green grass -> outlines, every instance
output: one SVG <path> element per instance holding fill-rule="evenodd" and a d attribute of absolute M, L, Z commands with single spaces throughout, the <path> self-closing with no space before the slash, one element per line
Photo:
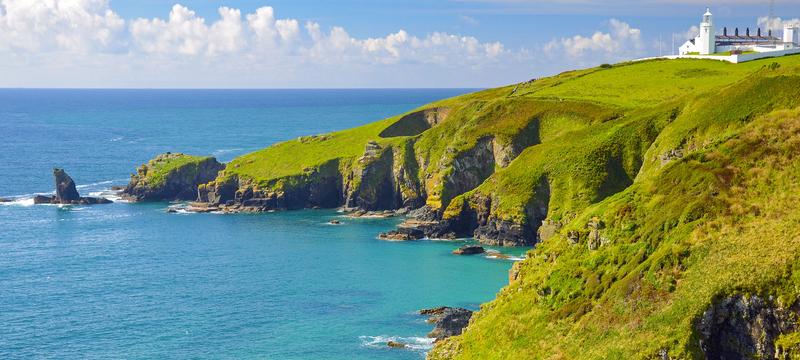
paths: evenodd
<path fill-rule="evenodd" d="M 611 240 L 597 251 L 589 251 L 583 241 L 571 246 L 563 236 L 554 237 L 539 245 L 522 264 L 521 278 L 502 291 L 496 300 L 483 306 L 464 335 L 438 345 L 432 358 L 499 359 L 514 357 L 535 359 L 554 358 L 606 359 L 611 358 L 653 358 L 664 348 L 672 358 L 701 358 L 694 329 L 695 321 L 714 299 L 737 292 L 775 296 L 784 305 L 791 305 L 800 294 L 800 227 L 800 212 L 788 210 L 800 199 L 800 163 L 794 160 L 800 153 L 800 114 L 799 110 L 772 113 L 744 126 L 726 141 L 669 165 L 657 175 L 638 182 L 624 191 L 587 208 L 563 230 L 587 233 L 585 225 L 591 218 L 600 219 L 606 226 L 603 235 Z M 792 343 L 794 337 L 785 337 L 783 343 Z"/>
<path fill-rule="evenodd" d="M 546 199 L 549 219 L 563 226 L 556 235 L 540 244 L 521 265 L 520 279 L 501 291 L 496 300 L 483 306 L 464 335 L 437 345 L 433 358 L 491 359 L 495 358 L 572 359 L 654 358 L 663 348 L 674 358 L 700 358 L 693 323 L 715 298 L 736 292 L 767 294 L 788 301 L 799 294 L 800 214 L 795 210 L 800 190 L 800 114 L 800 100 L 800 55 L 737 64 L 691 59 L 633 62 L 567 72 L 550 77 L 438 101 L 419 109 L 448 108 L 449 116 L 441 123 L 415 136 L 381 138 L 379 134 L 400 119 L 401 115 L 348 130 L 280 143 L 233 160 L 217 180 L 240 179 L 239 184 L 277 192 L 304 184 L 309 174 L 338 172 L 352 189 L 377 179 L 361 179 L 363 169 L 378 158 L 363 158 L 366 143 L 373 141 L 394 154 L 393 171 L 403 170 L 407 181 L 400 185 L 404 196 L 423 196 L 426 204 L 452 218 L 488 206 L 486 216 L 528 226 L 535 208 Z M 454 188 L 470 163 L 466 157 L 484 140 L 491 139 L 494 173 L 473 188 Z M 589 223 L 601 224 L 602 247 L 588 250 Z M 782 345 L 795 346 L 795 337 L 785 336 Z M 504 155 L 512 162 L 501 164 Z"/>
<path fill-rule="evenodd" d="M 210 158 L 211 157 L 195 156 L 177 153 L 178 154 L 164 154 L 159 156 L 145 164 L 142 168 L 146 168 L 146 175 L 143 180 L 147 184 L 152 187 L 157 187 L 164 184 L 169 174 L 178 169 L 194 163 L 198 164 Z"/>

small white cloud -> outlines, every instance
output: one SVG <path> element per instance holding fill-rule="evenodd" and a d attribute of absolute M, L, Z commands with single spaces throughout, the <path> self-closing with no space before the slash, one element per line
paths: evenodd
<path fill-rule="evenodd" d="M 785 25 L 791 24 L 792 25 L 800 25 L 800 19 L 798 18 L 784 20 L 779 17 L 775 17 L 771 18 L 766 16 L 758 18 L 758 26 L 771 30 L 777 34 L 780 34 L 783 30 Z"/>
<path fill-rule="evenodd" d="M 620 60 L 640 55 L 643 51 L 644 46 L 642 41 L 641 30 L 633 27 L 626 23 L 615 19 L 610 19 L 608 32 L 597 31 L 590 36 L 576 35 L 569 38 L 555 39 L 547 43 L 544 47 L 545 53 L 554 56 L 566 55 L 575 62 L 580 63 L 586 61 L 605 60 Z"/>
<path fill-rule="evenodd" d="M 470 16 L 464 15 L 459 15 L 459 20 L 462 22 L 472 26 L 477 26 L 480 24 L 479 20 L 476 19 Z"/>

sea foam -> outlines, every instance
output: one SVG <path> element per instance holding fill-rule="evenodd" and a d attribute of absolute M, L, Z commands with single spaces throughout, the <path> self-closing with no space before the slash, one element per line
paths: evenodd
<path fill-rule="evenodd" d="M 382 336 L 359 336 L 362 346 L 376 348 L 386 348 L 389 341 L 405 344 L 406 345 L 406 349 L 418 351 L 427 351 L 433 348 L 433 346 L 435 339 L 431 338 L 421 337 Z"/>

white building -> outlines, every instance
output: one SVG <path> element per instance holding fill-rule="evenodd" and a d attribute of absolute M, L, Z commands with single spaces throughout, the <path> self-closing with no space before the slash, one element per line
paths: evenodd
<path fill-rule="evenodd" d="M 705 55 L 714 54 L 716 51 L 716 45 L 715 40 L 716 32 L 713 23 L 713 15 L 707 7 L 707 10 L 700 25 L 700 34 L 696 39 L 697 49 L 700 55 Z"/>
<path fill-rule="evenodd" d="M 761 58 L 779 56 L 800 53 L 800 25 L 785 25 L 783 39 L 772 36 L 771 29 L 765 36 L 759 28 L 756 34 L 751 34 L 749 27 L 744 34 L 740 34 L 739 29 L 735 29 L 734 34 L 729 34 L 727 27 L 723 28 L 723 34 L 718 36 L 715 29 L 712 12 L 708 8 L 700 25 L 700 34 L 695 38 L 688 41 L 681 46 L 679 50 L 680 57 L 690 57 L 711 58 L 735 62 L 749 61 Z"/>

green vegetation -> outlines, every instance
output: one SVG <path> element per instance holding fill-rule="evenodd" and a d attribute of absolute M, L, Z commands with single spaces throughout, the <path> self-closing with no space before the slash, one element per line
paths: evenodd
<path fill-rule="evenodd" d="M 657 175 L 642 179 L 621 192 L 587 208 L 566 225 L 562 233 L 541 243 L 521 265 L 519 279 L 503 290 L 495 301 L 484 305 L 463 336 L 448 340 L 437 348 L 433 358 L 448 357 L 485 359 L 526 358 L 654 358 L 665 349 L 671 358 L 700 358 L 694 323 L 715 299 L 734 292 L 773 295 L 785 306 L 795 302 L 800 294 L 800 230 L 797 226 L 800 216 L 792 207 L 800 197 L 800 164 L 795 160 L 800 153 L 800 109 L 758 117 L 722 142 L 666 165 Z M 586 248 L 587 223 L 598 220 L 605 225 L 601 235 L 608 241 L 596 251 Z M 563 234 L 579 233 L 579 242 L 572 246 Z M 797 336 L 781 338 L 785 347 Z"/>
<path fill-rule="evenodd" d="M 580 359 L 655 358 L 667 353 L 670 358 L 702 358 L 695 323 L 715 300 L 735 294 L 771 296 L 782 306 L 793 305 L 800 293 L 800 213 L 794 209 L 800 197 L 800 57 L 793 56 L 738 64 L 694 59 L 644 61 L 566 72 L 559 75 L 443 100 L 418 109 L 446 109 L 446 114 L 428 128 L 417 118 L 405 136 L 380 137 L 382 132 L 403 118 L 399 116 L 349 130 L 288 141 L 234 160 L 220 176 L 279 193 L 289 186 L 301 186 L 310 173 L 340 173 L 348 189 L 365 188 L 364 197 L 380 196 L 380 178 L 395 176 L 403 199 L 416 197 L 447 219 L 460 219 L 470 214 L 536 229 L 542 219 L 536 216 L 545 211 L 549 234 L 519 266 L 519 277 L 499 293 L 496 300 L 483 306 L 463 335 L 438 343 L 431 358 L 498 359 L 517 358 Z M 798 334 L 782 334 L 776 345 L 787 352 L 798 351 Z M 376 167 L 364 172 L 369 165 L 391 163 L 394 168 Z M 369 142 L 371 150 L 379 153 L 364 154 Z"/>
<path fill-rule="evenodd" d="M 151 160 L 146 164 L 142 165 L 138 170 L 140 181 L 151 187 L 158 187 L 163 185 L 171 172 L 175 171 L 182 168 L 192 168 L 197 169 L 202 162 L 207 161 L 211 157 L 195 156 L 178 153 L 167 153 L 159 156 Z M 195 165 L 190 167 L 186 165 Z"/>

